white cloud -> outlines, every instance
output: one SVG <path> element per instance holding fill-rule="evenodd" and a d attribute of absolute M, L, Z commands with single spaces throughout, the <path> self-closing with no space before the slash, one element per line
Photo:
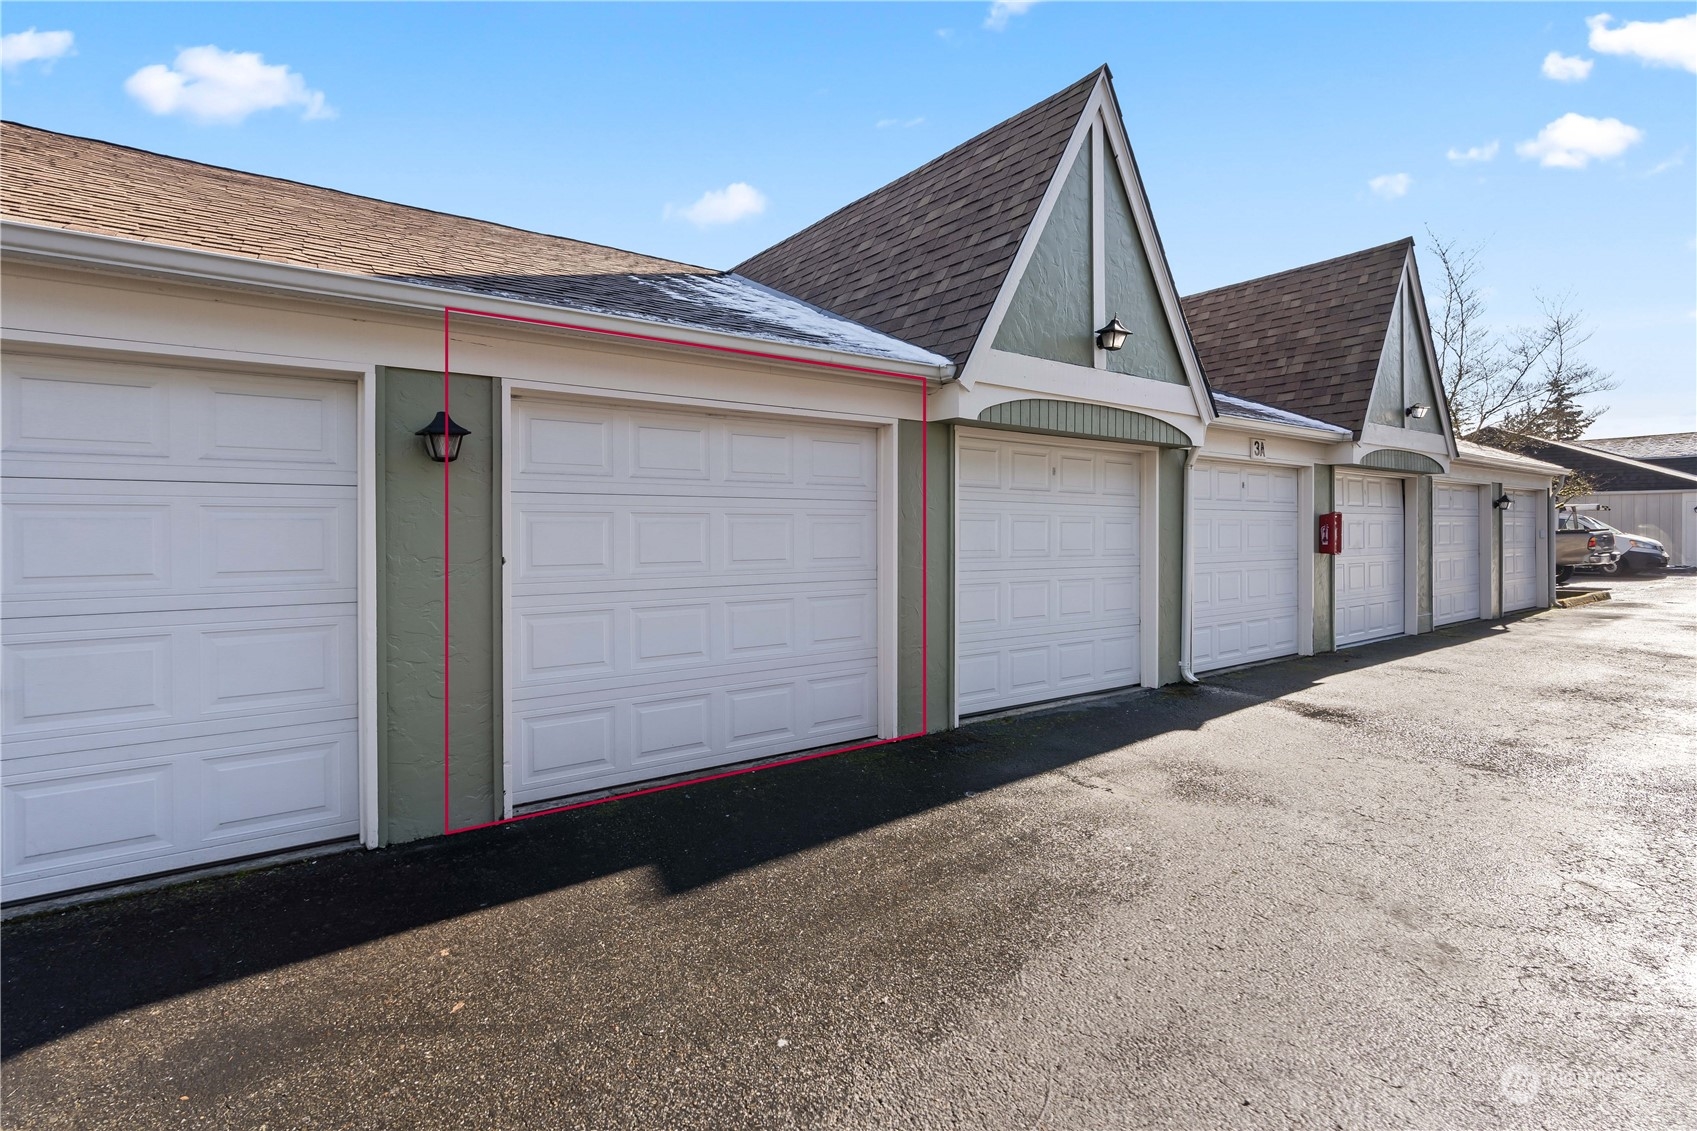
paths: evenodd
<path fill-rule="evenodd" d="M 72 52 L 74 41 L 73 33 L 65 30 L 41 32 L 32 27 L 26 31 L 0 35 L 0 65 L 9 71 L 29 62 L 39 61 L 49 63 Z"/>
<path fill-rule="evenodd" d="M 1545 126 L 1535 138 L 1518 144 L 1515 151 L 1523 158 L 1537 158 L 1543 167 L 1584 169 L 1592 160 L 1615 158 L 1643 139 L 1643 132 L 1614 118 L 1598 119 L 1569 112 Z"/>
<path fill-rule="evenodd" d="M 1459 164 L 1490 162 L 1496 157 L 1500 149 L 1500 142 L 1495 139 L 1483 145 L 1474 146 L 1464 150 L 1449 148 L 1446 153 L 1447 160 Z"/>
<path fill-rule="evenodd" d="M 1541 69 L 1544 77 L 1561 82 L 1580 82 L 1587 79 L 1594 65 L 1595 61 L 1575 56 L 1564 56 L 1558 51 L 1552 51 L 1544 58 Z"/>
<path fill-rule="evenodd" d="M 747 183 L 735 182 L 722 189 L 707 191 L 693 204 L 680 208 L 668 204 L 664 210 L 664 218 L 681 217 L 700 228 L 729 224 L 764 212 L 768 202 L 763 194 Z"/>
<path fill-rule="evenodd" d="M 1631 21 L 1616 27 L 1610 27 L 1614 17 L 1601 13 L 1585 20 L 1590 31 L 1589 46 L 1594 51 L 1606 54 L 1632 56 L 1649 65 L 1681 67 L 1697 74 L 1697 12 L 1657 22 Z"/>
<path fill-rule="evenodd" d="M 916 127 L 924 123 L 925 118 L 921 116 L 909 119 L 890 118 L 878 120 L 875 127 L 879 129 L 902 128 L 904 129 Z"/>
<path fill-rule="evenodd" d="M 235 124 L 257 111 L 294 106 L 301 106 L 305 120 L 335 117 L 335 111 L 326 104 L 323 92 L 309 89 L 303 77 L 283 64 L 266 64 L 259 53 L 226 51 L 210 45 L 185 49 L 178 54 L 172 66 L 153 64 L 139 70 L 124 83 L 126 91 L 152 113 L 163 115 L 180 113 L 199 122 Z"/>
<path fill-rule="evenodd" d="M 1645 179 L 1654 177 L 1683 165 L 1689 147 L 1683 147 L 1671 156 L 1655 165 L 1644 174 Z"/>
<path fill-rule="evenodd" d="M 994 0 L 983 24 L 984 28 L 995 31 L 1005 30 L 1013 17 L 1026 14 L 1039 0 Z"/>
<path fill-rule="evenodd" d="M 1412 179 L 1408 173 L 1396 173 L 1377 176 L 1369 180 L 1368 186 L 1372 192 L 1384 199 L 1396 199 L 1406 195 L 1411 187 Z"/>

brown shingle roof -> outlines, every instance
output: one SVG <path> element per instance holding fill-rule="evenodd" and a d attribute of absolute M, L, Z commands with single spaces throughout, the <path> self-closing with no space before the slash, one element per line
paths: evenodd
<path fill-rule="evenodd" d="M 214 166 L 7 122 L 0 124 L 0 213 L 4 219 L 350 274 L 419 283 L 455 291 L 508 298 L 898 360 L 937 364 L 942 359 L 735 275 L 590 243 Z"/>
<path fill-rule="evenodd" d="M 1071 86 L 738 265 L 738 273 L 964 363 L 997 296 L 1093 88 L 1107 70 L 1104 66 Z"/>
<path fill-rule="evenodd" d="M 1402 272 L 1413 241 L 1406 238 L 1393 243 L 1184 298 L 1180 301 L 1203 369 L 1212 388 L 1359 432 L 1363 427 Z"/>
<path fill-rule="evenodd" d="M 354 274 L 385 277 L 487 274 L 551 274 L 577 276 L 629 273 L 714 273 L 709 269 L 503 225 L 401 205 L 321 187 L 243 172 L 7 122 L 0 124 L 3 182 L 0 207 L 9 219 Z"/>

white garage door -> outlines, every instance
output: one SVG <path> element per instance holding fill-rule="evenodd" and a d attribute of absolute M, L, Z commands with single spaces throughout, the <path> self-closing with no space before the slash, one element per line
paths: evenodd
<path fill-rule="evenodd" d="M 1543 502 L 1542 496 L 1533 492 L 1508 491 L 1511 504 L 1502 514 L 1503 544 L 1503 610 L 1509 612 L 1535 607 L 1538 601 L 1538 581 L 1543 557 L 1538 552 L 1538 512 Z"/>
<path fill-rule="evenodd" d="M 1340 647 L 1404 633 L 1404 527 L 1402 482 L 1399 478 L 1350 472 L 1337 473 L 1337 499 L 1344 523 L 1343 549 L 1335 563 L 1335 643 Z"/>
<path fill-rule="evenodd" d="M 357 834 L 355 392 L 352 384 L 11 356 L 4 372 L 4 872 L 6 897 L 21 898 Z"/>
<path fill-rule="evenodd" d="M 961 715 L 1139 683 L 1139 453 L 1122 445 L 962 431 L 957 440 L 957 695 Z"/>
<path fill-rule="evenodd" d="M 512 800 L 518 804 L 872 736 L 878 732 L 877 440 L 871 429 L 693 412 L 652 411 L 538 399 L 514 402 L 512 470 L 514 562 L 511 579 Z"/>
<path fill-rule="evenodd" d="M 1433 608 L 1435 625 L 1442 625 L 1475 619 L 1481 615 L 1480 558 L 1480 492 L 1477 485 L 1440 482 L 1434 484 L 1433 511 Z"/>
<path fill-rule="evenodd" d="M 1298 608 L 1297 474 L 1294 470 L 1250 464 L 1198 461 L 1191 476 L 1192 514 L 1195 543 L 1193 562 L 1193 670 L 1200 671 L 1296 653 Z"/>

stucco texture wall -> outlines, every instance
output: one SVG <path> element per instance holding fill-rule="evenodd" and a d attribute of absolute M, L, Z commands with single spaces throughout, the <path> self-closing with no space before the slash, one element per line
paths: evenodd
<path fill-rule="evenodd" d="M 1185 384 L 1187 380 L 1172 331 L 1159 295 L 1148 253 L 1135 227 L 1129 196 L 1116 168 L 1110 161 L 1105 172 L 1105 296 L 1108 313 L 1117 316 L 1133 333 L 1121 350 L 1106 354 L 1108 370 L 1175 384 Z"/>
<path fill-rule="evenodd" d="M 1314 573 L 1313 611 L 1314 649 L 1316 653 L 1334 651 L 1334 580 L 1335 561 L 1332 555 L 1316 555 L 1316 566 Z M 1315 465 L 1313 474 L 1314 490 L 1314 512 L 1317 516 L 1335 510 L 1335 469 L 1329 465 Z M 1314 532 L 1310 531 L 1303 535 L 1312 549 Z"/>
<path fill-rule="evenodd" d="M 378 626 L 380 839 L 387 844 L 440 834 L 443 830 L 444 686 L 443 465 L 428 460 L 415 433 L 443 406 L 443 378 L 441 373 L 389 368 L 378 372 Z M 452 773 L 449 817 L 456 827 L 499 817 L 501 792 L 499 731 L 502 693 L 499 629 L 498 382 L 482 377 L 455 374 L 451 383 L 450 416 L 470 430 L 459 459 L 449 465 L 447 490 L 451 498 L 448 625 L 452 653 L 449 728 Z"/>
<path fill-rule="evenodd" d="M 921 729 L 921 609 L 925 608 L 928 707 L 924 721 L 931 731 L 947 729 L 951 724 L 953 663 L 952 640 L 954 577 L 953 526 L 953 424 L 935 423 L 923 427 L 918 421 L 902 421 L 897 425 L 898 501 L 898 625 L 897 724 L 899 733 L 912 733 Z M 921 557 L 921 427 L 927 444 L 927 552 Z M 921 596 L 922 559 L 929 570 L 929 590 Z"/>
<path fill-rule="evenodd" d="M 1029 260 L 992 345 L 998 350 L 1089 367 L 1094 365 L 1092 281 L 1091 194 L 1091 151 L 1085 146 L 1077 156 Z"/>

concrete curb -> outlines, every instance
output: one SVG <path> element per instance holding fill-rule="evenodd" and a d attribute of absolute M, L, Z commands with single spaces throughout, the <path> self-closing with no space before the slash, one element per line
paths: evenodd
<path fill-rule="evenodd" d="M 1574 608 L 1611 599 L 1611 591 L 1606 589 L 1594 590 L 1558 590 L 1555 605 L 1562 608 Z"/>

